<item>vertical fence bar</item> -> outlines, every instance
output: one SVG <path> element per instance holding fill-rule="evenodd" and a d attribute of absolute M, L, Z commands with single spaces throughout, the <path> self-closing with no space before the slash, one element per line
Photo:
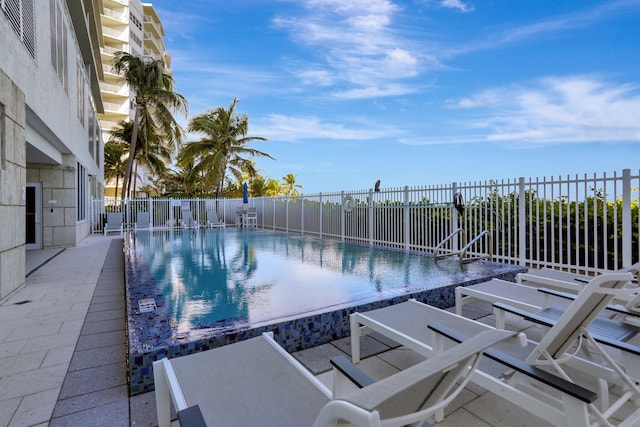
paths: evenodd
<path fill-rule="evenodd" d="M 319 193 L 319 237 L 322 238 L 323 236 L 323 200 L 322 193 Z"/>
<path fill-rule="evenodd" d="M 367 213 L 368 211 L 368 235 L 369 245 L 373 247 L 374 233 L 374 209 L 373 194 L 373 190 L 369 188 L 369 195 Z"/>
<path fill-rule="evenodd" d="M 409 201 L 409 187 L 405 185 L 404 190 L 403 210 L 404 234 L 404 244 L 405 250 L 408 250 L 410 245 L 410 230 L 411 226 L 410 222 Z"/>
<path fill-rule="evenodd" d="M 526 194 L 524 184 L 524 177 L 520 177 L 518 180 L 518 257 L 520 265 L 525 265 L 527 261 L 527 228 L 526 205 Z"/>
<path fill-rule="evenodd" d="M 300 235 L 304 235 L 305 226 L 304 225 L 304 210 L 305 212 L 304 205 L 304 195 L 300 193 L 300 201 L 301 205 L 300 210 Z"/>
<path fill-rule="evenodd" d="M 345 197 L 344 191 L 341 191 L 340 196 L 340 228 L 341 226 L 340 233 L 341 241 L 345 241 L 345 221 L 346 221 L 344 197 Z"/>
<path fill-rule="evenodd" d="M 622 199 L 622 260 L 623 266 L 630 266 L 632 263 L 632 241 L 631 208 L 631 169 L 623 169 L 622 180 L 622 192 L 623 190 Z"/>

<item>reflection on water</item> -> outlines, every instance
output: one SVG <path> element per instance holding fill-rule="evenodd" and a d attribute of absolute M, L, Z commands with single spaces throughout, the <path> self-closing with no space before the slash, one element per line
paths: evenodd
<path fill-rule="evenodd" d="M 351 302 L 365 302 L 388 297 L 397 293 L 446 286 L 462 279 L 460 263 L 452 259 L 435 262 L 431 257 L 399 251 L 387 250 L 274 232 L 251 230 L 208 229 L 204 230 L 169 231 L 137 233 L 129 243 L 132 264 L 135 270 L 147 270 L 151 274 L 178 331 L 188 331 L 199 328 L 223 328 L 231 324 L 253 324 L 315 311 Z M 465 279 L 475 267 L 473 263 L 463 266 Z"/>

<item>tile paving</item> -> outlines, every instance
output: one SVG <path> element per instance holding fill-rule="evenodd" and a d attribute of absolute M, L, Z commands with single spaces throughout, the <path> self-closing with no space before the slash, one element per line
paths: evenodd
<path fill-rule="evenodd" d="M 129 398 L 127 389 L 124 282 L 121 240 L 117 237 L 90 236 L 74 248 L 27 252 L 27 279 L 24 287 L 0 304 L 0 426 L 157 426 L 153 392 Z M 540 419 L 471 384 L 447 410 L 447 418 L 436 426 L 544 426 Z M 379 335 L 364 338 L 360 367 L 376 380 L 420 362 L 420 356 Z M 340 354 L 350 355 L 350 339 L 343 339 L 293 354 L 325 383 L 330 384 L 331 376 L 328 359 Z M 489 313 L 481 307 L 478 312 L 467 312 L 476 318 Z M 470 305 L 469 310 L 478 309 Z"/>

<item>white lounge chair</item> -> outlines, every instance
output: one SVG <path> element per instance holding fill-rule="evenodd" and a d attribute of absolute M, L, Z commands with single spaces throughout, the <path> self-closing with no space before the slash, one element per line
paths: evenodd
<path fill-rule="evenodd" d="M 491 350 L 493 359 L 498 361 L 501 365 L 481 366 L 476 371 L 471 381 L 551 423 L 560 426 L 579 426 L 616 425 L 616 415 L 624 420 L 617 425 L 633 425 L 640 422 L 640 409 L 634 404 L 640 400 L 640 391 L 632 378 L 619 366 L 609 366 L 610 360 L 602 362 L 605 366 L 601 366 L 587 358 L 579 357 L 568 351 L 571 347 L 591 338 L 591 333 L 588 328 L 612 299 L 633 277 L 627 273 L 614 273 L 600 276 L 592 281 L 565 310 L 555 324 L 549 324 L 549 330 L 538 344 L 530 341 L 525 350 L 519 352 L 512 346 L 502 343 Z M 426 326 L 438 322 L 455 333 L 448 335 L 457 338 L 473 335 L 492 327 L 416 301 L 411 301 L 363 313 L 354 313 L 351 317 L 352 358 L 356 363 L 360 358 L 359 339 L 361 334 L 376 331 L 429 358 L 444 348 L 445 342 L 427 330 Z M 602 388 L 598 406 L 594 405 L 595 395 L 589 396 L 588 391 L 570 382 L 575 381 L 566 370 L 567 366 L 577 369 L 584 375 L 590 375 L 597 379 L 621 386 L 624 391 L 620 399 L 610 404 L 608 390 Z M 625 402 L 632 402 L 630 411 L 621 415 L 618 411 Z M 508 367 L 515 370 L 514 374 L 506 377 L 498 367 Z M 555 369 L 556 375 L 541 370 L 541 368 Z M 554 393 L 550 394 L 541 385 L 552 388 Z"/>
<path fill-rule="evenodd" d="M 147 229 L 151 228 L 150 217 L 148 212 L 137 212 L 137 219 L 134 225 L 134 229 L 135 231 L 140 230 Z"/>
<path fill-rule="evenodd" d="M 185 229 L 195 229 L 199 228 L 199 224 L 193 219 L 192 212 L 188 210 L 183 210 L 182 213 L 182 227 Z"/>
<path fill-rule="evenodd" d="M 564 291 L 578 293 L 574 290 L 581 290 L 586 284 L 590 282 L 593 277 L 570 272 L 546 268 L 541 269 L 531 269 L 526 273 L 521 273 L 517 275 L 516 279 L 518 283 L 525 284 L 530 286 L 543 287 Z M 640 275 L 640 263 L 636 263 L 632 265 L 616 271 L 617 272 L 628 272 L 633 274 L 637 280 Z"/>
<path fill-rule="evenodd" d="M 207 213 L 207 227 L 214 228 L 225 228 L 225 224 L 223 221 L 219 220 L 217 213 L 215 210 L 208 210 Z"/>
<path fill-rule="evenodd" d="M 528 313 L 537 313 L 549 307 L 566 308 L 574 301 L 578 293 L 585 287 L 581 286 L 576 287 L 569 292 L 562 292 L 551 289 L 528 286 L 499 279 L 493 279 L 488 281 L 468 286 L 460 286 L 455 289 L 455 300 L 456 314 L 463 315 L 463 306 L 478 301 L 482 301 L 493 304 L 498 303 L 507 305 Z M 629 313 L 617 306 L 612 306 L 602 312 L 602 317 L 620 317 Z M 500 328 L 505 328 L 505 311 L 493 308 L 496 318 L 495 327 Z M 628 293 L 622 293 L 617 297 L 629 302 L 634 296 L 634 288 L 630 288 Z"/>
<path fill-rule="evenodd" d="M 104 236 L 111 232 L 119 232 L 122 236 L 124 226 L 123 221 L 123 217 L 122 213 L 107 213 L 107 221 L 104 226 Z"/>
<path fill-rule="evenodd" d="M 360 426 L 417 426 L 450 403 L 466 384 L 476 366 L 484 349 L 515 334 L 507 331 L 494 330 L 485 332 L 431 359 L 377 382 L 365 378 L 365 384 L 352 384 L 347 379 L 362 377 L 362 373 L 353 373 L 354 365 L 344 366 L 345 358 L 331 360 L 334 367 L 333 392 L 328 389 L 293 357 L 275 342 L 271 333 L 265 333 L 260 337 L 174 359 L 163 359 L 153 364 L 159 427 L 168 427 L 170 423 L 170 406 L 172 402 L 179 416 L 185 411 L 193 411 L 197 404 L 196 416 L 210 426 L 255 426 L 262 425 L 295 426 L 334 426 L 339 420 Z"/>

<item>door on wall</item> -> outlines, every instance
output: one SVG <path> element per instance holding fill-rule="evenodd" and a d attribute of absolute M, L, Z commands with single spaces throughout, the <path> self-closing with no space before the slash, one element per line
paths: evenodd
<path fill-rule="evenodd" d="M 41 222 L 42 212 L 42 187 L 41 183 L 27 183 L 25 192 L 26 212 L 26 233 L 25 250 L 42 249 L 42 226 Z"/>

